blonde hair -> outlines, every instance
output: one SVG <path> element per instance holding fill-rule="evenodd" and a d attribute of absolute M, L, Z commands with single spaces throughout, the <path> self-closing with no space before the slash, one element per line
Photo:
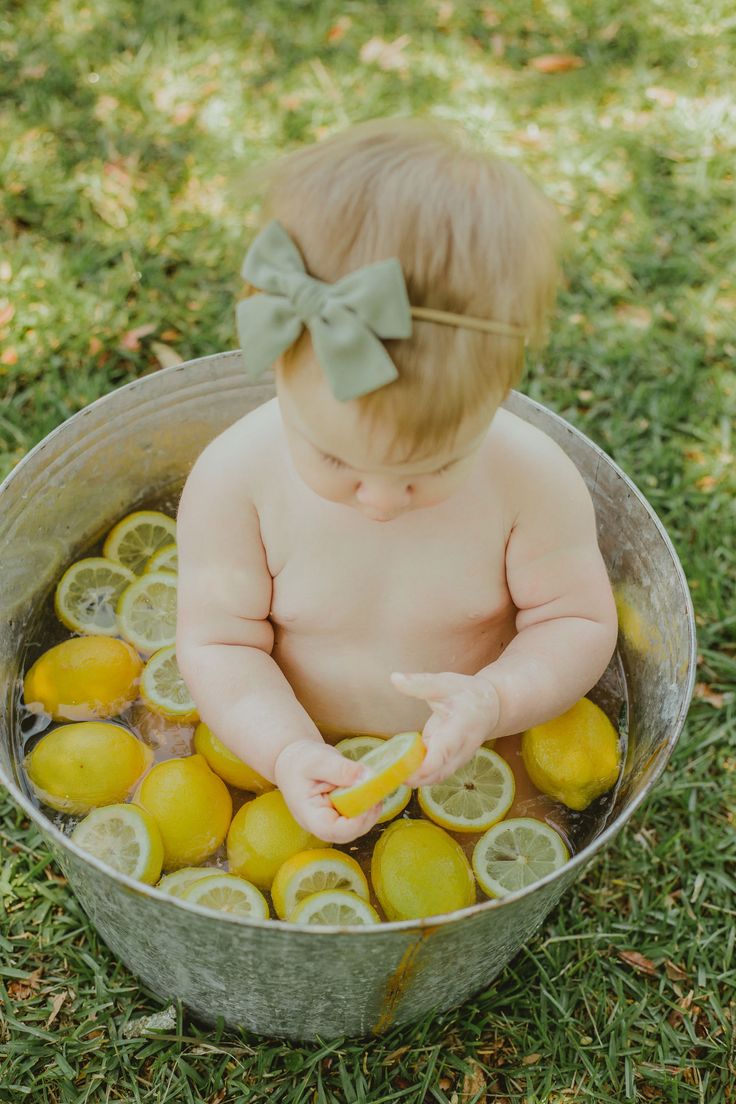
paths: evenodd
<path fill-rule="evenodd" d="M 394 256 L 400 260 L 411 304 L 524 326 L 532 344 L 539 344 L 556 289 L 559 224 L 553 207 L 517 167 L 471 147 L 463 130 L 455 124 L 427 119 L 391 118 L 359 124 L 314 145 L 303 148 L 257 171 L 265 190 L 262 212 L 264 222 L 276 217 L 291 235 L 311 275 L 330 283 L 368 263 Z M 411 338 L 384 341 L 400 375 L 395 382 L 356 400 L 369 426 L 387 426 L 410 460 L 430 454 L 452 439 L 467 415 L 499 404 L 519 379 L 523 364 L 523 340 L 415 319 Z M 282 380 L 297 372 L 311 343 L 307 329 L 281 359 Z"/>

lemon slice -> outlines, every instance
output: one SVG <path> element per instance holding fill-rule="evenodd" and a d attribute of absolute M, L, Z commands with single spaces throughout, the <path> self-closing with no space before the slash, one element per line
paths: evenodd
<path fill-rule="evenodd" d="M 179 895 L 184 900 L 210 909 L 243 915 L 256 919 L 266 919 L 269 915 L 269 909 L 266 900 L 259 890 L 251 883 L 234 875 L 226 873 L 218 873 L 192 881 L 190 885 L 183 889 Z"/>
<path fill-rule="evenodd" d="M 174 519 L 158 511 L 145 511 L 131 513 L 118 522 L 107 535 L 103 548 L 103 556 L 122 564 L 137 574 L 141 574 L 153 554 L 163 547 L 176 541 L 176 523 Z"/>
<path fill-rule="evenodd" d="M 183 892 L 194 882 L 218 875 L 222 872 L 215 868 L 197 867 L 184 867 L 166 875 L 158 882 L 156 888 L 172 896 L 181 897 Z"/>
<path fill-rule="evenodd" d="M 115 609 L 121 593 L 136 577 L 128 568 L 102 557 L 93 557 L 77 561 L 67 569 L 56 588 L 54 600 L 55 611 L 60 621 L 73 632 L 114 636 L 118 631 Z"/>
<path fill-rule="evenodd" d="M 320 925 L 364 925 L 380 923 L 380 917 L 373 907 L 364 899 L 344 890 L 325 890 L 303 898 L 290 914 L 288 918 L 289 922 L 294 923 Z"/>
<path fill-rule="evenodd" d="M 285 920 L 303 898 L 325 890 L 342 890 L 351 892 L 368 901 L 370 894 L 366 878 L 358 863 L 350 856 L 333 848 L 310 849 L 293 855 L 279 868 L 271 888 L 273 903 L 278 916 Z"/>
<path fill-rule="evenodd" d="M 367 753 L 383 746 L 386 740 L 376 737 L 360 735 L 344 739 L 334 746 L 345 757 L 353 761 L 360 761 Z M 411 787 L 401 785 L 383 800 L 383 812 L 377 823 L 384 823 L 396 817 L 407 805 L 411 797 Z"/>
<path fill-rule="evenodd" d="M 339 813 L 346 817 L 353 817 L 369 810 L 390 794 L 414 772 L 423 760 L 426 750 L 420 732 L 405 732 L 383 741 L 381 747 L 367 753 L 361 760 L 361 765 L 369 771 L 368 776 L 350 787 L 335 788 L 330 795 L 330 800 Z"/>
<path fill-rule="evenodd" d="M 515 793 L 515 779 L 511 768 L 499 754 L 482 746 L 470 760 L 442 782 L 418 788 L 418 798 L 420 806 L 427 817 L 444 828 L 459 832 L 483 832 L 502 819 L 512 805 Z"/>
<path fill-rule="evenodd" d="M 154 884 L 160 877 L 163 859 L 163 846 L 160 833 L 153 817 L 143 809 L 131 804 L 114 804 L 93 810 L 74 829 L 71 838 L 77 845 L 119 872 L 148 884 Z"/>
<path fill-rule="evenodd" d="M 177 576 L 169 572 L 155 572 L 138 577 L 122 592 L 117 607 L 117 619 L 121 635 L 144 655 L 150 655 L 159 649 L 174 644 L 176 632 L 177 592 Z"/>
<path fill-rule="evenodd" d="M 544 822 L 531 818 L 512 818 L 492 826 L 479 840 L 473 852 L 472 865 L 479 884 L 489 897 L 503 897 L 526 888 L 562 867 L 569 859 L 569 852 L 559 833 Z"/>
<path fill-rule="evenodd" d="M 181 676 L 177 663 L 175 645 L 170 645 L 155 652 L 144 666 L 140 681 L 140 696 L 148 707 L 154 712 L 166 718 L 178 720 L 185 723 L 195 723 L 198 719 L 197 708 Z"/>
<path fill-rule="evenodd" d="M 176 573 L 178 570 L 178 552 L 176 544 L 172 543 L 161 548 L 150 557 L 145 566 L 145 573 L 157 571 L 166 571 Z"/>

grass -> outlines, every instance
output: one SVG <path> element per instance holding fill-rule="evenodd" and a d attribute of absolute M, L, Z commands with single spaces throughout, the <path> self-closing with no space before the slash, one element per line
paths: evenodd
<path fill-rule="evenodd" d="M 4 239 L 0 259 L 0 472 L 4 474 L 58 423 L 109 389 L 157 368 L 172 352 L 185 360 L 236 345 L 233 311 L 240 259 L 256 210 L 241 186 L 241 168 L 355 121 L 382 114 L 428 113 L 462 119 L 478 138 L 523 164 L 558 204 L 574 234 L 566 281 L 549 349 L 529 366 L 525 389 L 595 438 L 642 487 L 674 538 L 692 589 L 699 628 L 698 691 L 672 764 L 643 808 L 492 987 L 460 1009 L 371 1041 L 298 1046 L 226 1031 L 204 1031 L 180 1012 L 163 1034 L 128 1034 L 125 1027 L 164 1008 L 102 946 L 33 828 L 4 800 L 0 941 L 0 1102 L 138 1101 L 219 1104 L 253 1101 L 431 1104 L 619 1104 L 630 1101 L 731 1104 L 736 1100 L 735 1008 L 736 572 L 732 425 L 736 408 L 732 196 L 736 114 L 732 97 L 735 21 L 728 1 L 554 0 L 548 4 L 333 0 L 168 2 L 27 0 L 8 4 L 0 17 Z M 529 63 L 546 54 L 575 55 L 582 67 L 545 75 Z"/>

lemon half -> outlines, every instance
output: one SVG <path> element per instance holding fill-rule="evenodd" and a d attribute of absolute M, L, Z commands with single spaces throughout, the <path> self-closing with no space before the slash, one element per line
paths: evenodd
<path fill-rule="evenodd" d="M 55 611 L 60 621 L 73 632 L 113 636 L 118 633 L 116 610 L 119 598 L 124 589 L 135 579 L 134 573 L 122 565 L 102 557 L 91 557 L 76 562 L 65 571 L 55 590 L 54 603 Z"/>
<path fill-rule="evenodd" d="M 198 711 L 189 691 L 181 676 L 176 657 L 175 645 L 170 645 L 155 652 L 145 664 L 140 681 L 140 695 L 147 706 L 154 712 L 166 718 L 186 723 L 195 723 L 198 719 Z"/>
<path fill-rule="evenodd" d="M 148 884 L 154 884 L 160 876 L 163 858 L 163 844 L 155 820 L 144 810 L 131 804 L 115 804 L 94 810 L 77 825 L 70 838 L 79 846 L 117 871 Z"/>
<path fill-rule="evenodd" d="M 289 922 L 294 923 L 318 925 L 337 925 L 342 926 L 380 924 L 380 916 L 367 901 L 350 892 L 338 890 L 325 890 L 303 898 L 288 917 Z"/>
<path fill-rule="evenodd" d="M 176 541 L 176 523 L 174 519 L 158 511 L 136 511 L 120 520 L 109 533 L 104 543 L 103 550 L 104 556 L 123 565 L 139 575 L 155 552 Z"/>
<path fill-rule="evenodd" d="M 442 782 L 420 787 L 418 791 L 419 804 L 427 817 L 444 828 L 459 832 L 473 832 L 484 831 L 503 818 L 513 803 L 515 792 L 515 781 L 513 772 L 506 761 L 495 751 L 481 746 L 472 758 Z"/>
<path fill-rule="evenodd" d="M 370 895 L 367 880 L 358 863 L 351 856 L 332 848 L 309 849 L 292 856 L 279 868 L 270 890 L 277 915 L 285 920 L 304 897 L 326 890 L 345 890 L 367 900 Z"/>
<path fill-rule="evenodd" d="M 176 635 L 177 601 L 177 574 L 159 571 L 142 575 L 123 591 L 118 602 L 117 611 L 118 624 L 121 635 L 143 654 L 149 656 L 160 649 L 174 644 Z"/>
<path fill-rule="evenodd" d="M 378 737 L 363 735 L 356 735 L 342 740 L 334 746 L 343 756 L 353 761 L 360 761 L 370 752 L 383 746 L 385 740 Z M 383 812 L 376 823 L 382 824 L 396 817 L 407 805 L 411 797 L 411 788 L 405 785 L 400 785 L 391 793 L 383 799 L 382 806 Z"/>
<path fill-rule="evenodd" d="M 228 873 L 217 873 L 191 882 L 179 895 L 181 899 L 213 910 L 247 916 L 254 919 L 266 919 L 269 915 L 268 903 L 256 887 L 246 880 Z"/>
<path fill-rule="evenodd" d="M 563 866 L 569 860 L 569 852 L 559 833 L 549 825 L 533 818 L 512 818 L 492 826 L 481 838 L 474 848 L 472 863 L 479 884 L 490 898 L 504 897 L 531 885 Z"/>
<path fill-rule="evenodd" d="M 337 811 L 344 817 L 354 817 L 366 812 L 385 798 L 414 773 L 423 760 L 426 750 L 420 732 L 404 732 L 384 741 L 381 746 L 369 752 L 359 762 L 368 772 L 368 776 L 349 787 L 336 788 L 330 794 L 330 800 Z"/>

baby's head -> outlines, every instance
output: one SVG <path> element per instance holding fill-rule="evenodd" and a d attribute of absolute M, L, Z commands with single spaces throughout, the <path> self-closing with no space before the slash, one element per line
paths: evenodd
<path fill-rule="evenodd" d="M 387 119 L 361 124 L 269 165 L 263 215 L 283 224 L 300 253 L 309 274 L 330 284 L 370 263 L 392 257 L 399 259 L 411 305 L 519 326 L 532 344 L 539 342 L 557 285 L 558 222 L 554 209 L 517 168 L 470 147 L 463 131 L 451 124 L 431 120 Z M 322 497 L 357 508 L 377 520 L 387 520 L 407 510 L 434 505 L 449 497 L 471 470 L 474 456 L 496 411 L 518 379 L 523 365 L 524 338 L 413 318 L 411 337 L 383 341 L 398 372 L 398 379 L 359 398 L 341 402 L 333 396 L 306 329 L 276 364 L 277 390 L 295 466 L 306 483 Z"/>

